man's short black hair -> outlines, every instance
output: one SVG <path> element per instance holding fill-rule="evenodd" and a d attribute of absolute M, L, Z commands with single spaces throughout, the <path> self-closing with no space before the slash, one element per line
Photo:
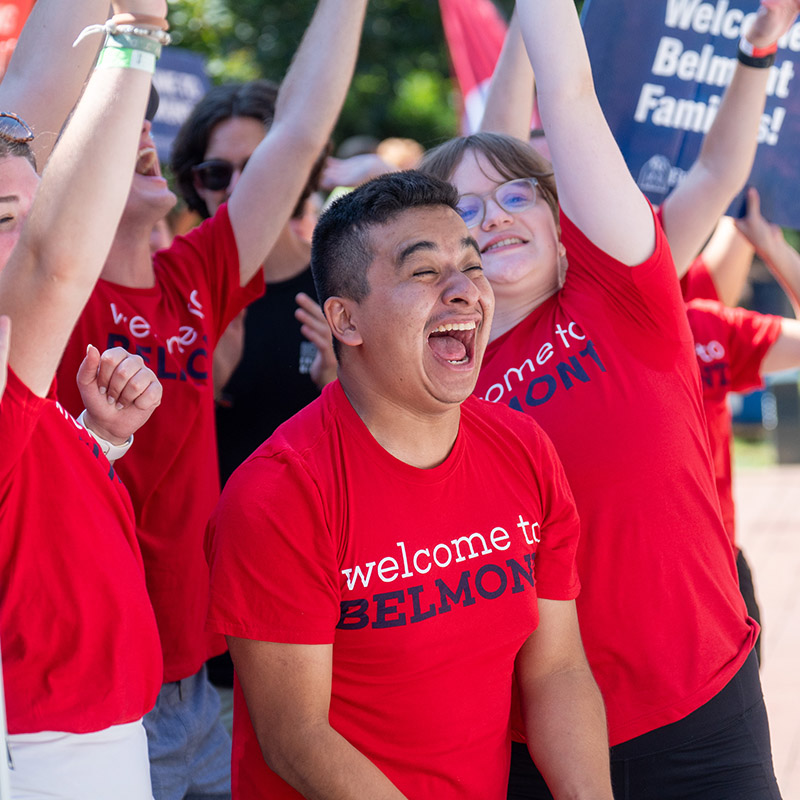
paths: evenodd
<path fill-rule="evenodd" d="M 346 297 L 359 302 L 369 294 L 367 270 L 374 257 L 370 241 L 370 228 L 385 224 L 403 212 L 411 209 L 429 206 L 446 206 L 455 210 L 458 200 L 458 193 L 454 186 L 437 178 L 412 170 L 381 176 L 359 187 L 335 201 L 319 220 L 313 233 L 311 260 L 311 267 L 320 305 L 332 296 Z"/>

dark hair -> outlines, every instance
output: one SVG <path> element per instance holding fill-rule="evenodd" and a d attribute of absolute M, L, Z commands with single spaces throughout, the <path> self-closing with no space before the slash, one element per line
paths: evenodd
<path fill-rule="evenodd" d="M 176 180 L 179 193 L 190 208 L 205 217 L 209 216 L 208 208 L 195 189 L 192 168 L 203 161 L 213 129 L 219 124 L 233 117 L 249 117 L 262 122 L 267 130 L 272 124 L 279 85 L 267 80 L 257 80 L 242 84 L 230 83 L 212 88 L 197 104 L 180 129 L 173 144 L 170 165 Z"/>
<path fill-rule="evenodd" d="M 15 142 L 4 139 L 0 137 L 0 159 L 11 157 L 18 157 L 26 159 L 31 165 L 36 172 L 37 166 L 34 154 L 28 142 Z"/>
<path fill-rule="evenodd" d="M 557 229 L 560 234 L 560 225 L 557 192 L 552 166 L 546 159 L 525 143 L 509 136 L 493 133 L 479 133 L 450 140 L 429 151 L 424 157 L 419 166 L 420 171 L 443 180 L 450 180 L 466 153 L 471 150 L 483 154 L 495 170 L 506 180 L 528 177 L 535 177 L 538 181 L 538 187 L 553 214 Z"/>
<path fill-rule="evenodd" d="M 451 184 L 414 170 L 385 174 L 364 184 L 335 201 L 320 218 L 315 228 L 312 241 L 311 266 L 318 297 L 321 305 L 331 296 L 347 297 L 360 303 L 369 293 L 367 270 L 374 257 L 370 240 L 370 229 L 387 223 L 404 211 L 427 206 L 446 206 L 455 210 L 459 194 Z"/>

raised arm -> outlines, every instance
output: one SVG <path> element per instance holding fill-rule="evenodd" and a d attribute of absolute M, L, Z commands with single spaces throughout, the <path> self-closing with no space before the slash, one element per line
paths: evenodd
<path fill-rule="evenodd" d="M 800 318 L 800 255 L 785 239 L 780 227 L 767 221 L 760 212 L 760 199 L 756 189 L 750 189 L 748 193 L 747 216 L 737 222 L 737 227 L 749 241 L 784 289 L 792 304 L 796 315 Z M 787 369 L 800 368 L 800 320 L 787 318 L 782 321 L 780 335 L 768 352 L 761 365 L 761 374 L 764 375 Z"/>
<path fill-rule="evenodd" d="M 331 693 L 331 671 L 332 645 L 302 645 L 252 641 L 228 636 L 228 644 L 247 704 L 249 714 L 265 760 L 269 768 L 309 800 L 402 800 L 404 796 L 372 763 L 329 725 L 328 715 Z"/>
<path fill-rule="evenodd" d="M 685 273 L 722 214 L 747 181 L 756 153 L 758 132 L 766 97 L 766 91 L 770 70 L 737 62 L 733 78 L 725 93 L 716 117 L 704 139 L 700 154 L 682 182 L 664 201 L 662 211 L 664 227 L 673 255 L 679 277 Z M 752 26 L 744 38 L 753 46 L 760 49 L 772 47 L 792 25 L 800 8 L 799 0 L 762 0 Z"/>
<path fill-rule="evenodd" d="M 103 22 L 108 15 L 109 0 L 39 0 L 34 5 L 29 18 L 24 27 L 6 73 L 0 85 L 0 109 L 14 112 L 27 121 L 36 136 L 32 146 L 40 173 L 51 152 L 65 120 L 77 101 L 100 44 L 98 37 L 87 38 L 75 48 L 71 46 L 81 31 L 90 24 Z"/>
<path fill-rule="evenodd" d="M 313 18 L 281 87 L 276 106 L 274 121 L 267 135 L 255 151 L 232 194 L 228 206 L 239 253 L 242 285 L 248 282 L 260 267 L 290 216 L 314 163 L 328 140 L 338 116 L 353 74 L 367 0 L 320 0 Z"/>
<path fill-rule="evenodd" d="M 23 382 L 40 397 L 46 394 L 70 334 L 98 278 L 120 218 L 131 181 L 150 84 L 150 73 L 138 69 L 102 66 L 94 71 L 76 110 L 47 167 L 16 247 L 0 276 L 0 311 L 12 319 L 14 331 L 9 364 Z M 130 0 L 117 9 L 163 18 L 166 12 L 166 0 Z"/>
<path fill-rule="evenodd" d="M 577 800 L 612 800 L 606 720 L 603 702 L 585 657 L 581 641 L 574 601 L 540 600 L 539 604 L 540 624 L 520 651 L 516 661 L 516 674 L 529 751 L 555 798 L 573 798 Z"/>
<path fill-rule="evenodd" d="M 745 217 L 737 221 L 737 228 L 748 241 L 773 274 L 784 289 L 793 306 L 796 315 L 800 318 L 800 255 L 786 240 L 780 227 L 766 220 L 761 213 L 759 193 L 752 187 L 748 192 L 747 212 Z"/>
<path fill-rule="evenodd" d="M 703 248 L 702 257 L 721 303 L 730 306 L 738 305 L 748 276 L 754 253 L 754 248 L 748 240 L 737 228 L 736 222 L 733 218 L 724 216 L 719 221 L 707 245 Z"/>
<path fill-rule="evenodd" d="M 655 226 L 650 208 L 631 176 L 603 115 L 595 92 L 588 55 L 573 0 L 517 0 L 517 11 L 523 36 L 536 78 L 539 109 L 549 145 L 562 208 L 593 243 L 623 263 L 634 266 L 652 255 L 655 245 Z"/>
<path fill-rule="evenodd" d="M 492 76 L 484 112 L 480 127 L 481 132 L 499 133 L 515 137 L 527 143 L 529 139 L 534 100 L 535 81 L 533 72 L 522 37 L 516 11 L 512 17 L 503 46 Z"/>

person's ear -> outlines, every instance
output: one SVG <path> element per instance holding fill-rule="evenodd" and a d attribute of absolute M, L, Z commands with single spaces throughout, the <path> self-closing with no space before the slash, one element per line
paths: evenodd
<path fill-rule="evenodd" d="M 333 296 L 325 301 L 323 310 L 334 337 L 343 344 L 349 346 L 357 346 L 363 343 L 354 314 L 357 303 L 351 299 Z"/>

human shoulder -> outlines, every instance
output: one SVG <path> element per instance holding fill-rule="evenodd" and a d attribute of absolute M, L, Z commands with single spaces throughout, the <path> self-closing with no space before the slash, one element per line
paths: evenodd
<path fill-rule="evenodd" d="M 530 449 L 540 447 L 543 441 L 550 441 L 537 421 L 526 414 L 519 412 L 504 404 L 491 402 L 473 395 L 462 404 L 462 418 L 464 422 L 464 432 L 471 437 L 479 437 L 498 444 L 515 442 L 520 446 Z"/>

